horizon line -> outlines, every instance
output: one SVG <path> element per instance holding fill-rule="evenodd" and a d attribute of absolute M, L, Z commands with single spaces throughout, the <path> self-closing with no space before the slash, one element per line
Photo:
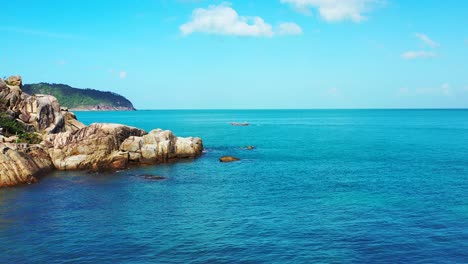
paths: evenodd
<path fill-rule="evenodd" d="M 163 108 L 159 109 L 155 108 L 156 109 L 144 108 L 140 109 L 138 108 L 134 110 L 101 110 L 97 111 L 91 110 L 74 110 L 74 112 L 113 112 L 117 111 L 121 112 L 126 111 L 205 111 L 209 110 L 216 111 L 216 110 L 221 111 L 237 111 L 241 110 L 256 111 L 281 110 L 293 110 L 291 111 L 298 110 L 468 110 L 468 107 L 464 108 L 456 108 L 458 107 L 450 108 L 426 108 L 423 107 L 419 108 L 172 108 Z"/>

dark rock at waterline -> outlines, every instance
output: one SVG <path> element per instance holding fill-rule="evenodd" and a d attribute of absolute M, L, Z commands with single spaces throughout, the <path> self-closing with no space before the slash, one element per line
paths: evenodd
<path fill-rule="evenodd" d="M 246 146 L 245 149 L 248 150 L 254 150 L 255 148 L 255 146 Z"/>
<path fill-rule="evenodd" d="M 218 159 L 220 160 L 218 161 L 223 162 L 231 162 L 238 161 L 241 159 L 231 156 L 224 156 Z"/>
<path fill-rule="evenodd" d="M 235 126 L 249 126 L 250 124 L 246 122 L 242 123 L 235 122 L 231 122 L 230 125 Z"/>
<path fill-rule="evenodd" d="M 143 178 L 147 180 L 152 180 L 156 181 L 161 180 L 165 180 L 166 178 L 162 176 L 155 175 L 151 175 L 147 174 L 148 175 L 142 175 Z"/>

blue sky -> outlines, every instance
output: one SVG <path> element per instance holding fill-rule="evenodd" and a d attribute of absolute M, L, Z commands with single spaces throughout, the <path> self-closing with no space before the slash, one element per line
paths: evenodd
<path fill-rule="evenodd" d="M 448 0 L 409 1 L 405 0 L 270 0 L 266 1 L 150 0 L 126 1 L 108 0 L 46 0 L 35 0 L 2 1 L 2 22 L 0 26 L 0 75 L 21 74 L 25 83 L 46 82 L 63 83 L 78 87 L 112 91 L 127 96 L 139 109 L 324 108 L 468 108 L 468 1 Z"/>

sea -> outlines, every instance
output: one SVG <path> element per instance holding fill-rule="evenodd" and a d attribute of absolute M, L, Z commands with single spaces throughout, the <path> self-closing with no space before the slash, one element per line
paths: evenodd
<path fill-rule="evenodd" d="M 127 112 L 77 112 L 78 119 L 87 124 L 96 122 L 121 123 L 142 128 L 148 131 L 157 128 L 172 130 L 177 136 L 197 136 L 203 139 L 205 150 L 201 158 L 169 164 L 137 167 L 111 173 L 69 172 L 55 172 L 45 176 L 36 184 L 0 189 L 0 263 L 354 263 L 468 263 L 468 110 L 146 110 Z M 225 155 L 237 156 L 241 161 L 222 164 L 218 159 Z M 249 122 L 249 126 L 231 126 L 229 122 Z M 163 176 L 164 180 L 148 179 L 145 175 Z M 248 151 L 245 146 L 256 146 Z"/>

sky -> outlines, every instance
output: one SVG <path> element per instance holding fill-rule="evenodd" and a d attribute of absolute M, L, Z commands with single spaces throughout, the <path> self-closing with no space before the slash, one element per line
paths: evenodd
<path fill-rule="evenodd" d="M 1 1 L 2 14 L 0 29 L 0 77 L 21 74 L 24 83 L 46 82 L 67 84 L 79 88 L 91 88 L 119 93 L 131 100 L 137 109 L 273 109 L 374 108 L 468 108 L 468 1 L 450 0 L 409 1 L 405 0 L 268 0 L 260 1 L 238 0 L 223 1 L 209 0 L 27 0 Z"/>

